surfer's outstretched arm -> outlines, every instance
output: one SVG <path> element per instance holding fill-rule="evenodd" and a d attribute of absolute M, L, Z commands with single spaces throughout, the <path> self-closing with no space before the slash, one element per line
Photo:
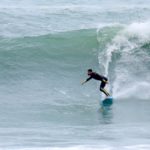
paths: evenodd
<path fill-rule="evenodd" d="M 80 84 L 82 84 L 82 85 L 86 83 L 87 82 L 93 78 L 91 77 L 88 78 Z"/>

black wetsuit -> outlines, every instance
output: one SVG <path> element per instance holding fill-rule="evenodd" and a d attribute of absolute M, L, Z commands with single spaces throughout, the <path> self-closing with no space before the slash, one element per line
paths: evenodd
<path fill-rule="evenodd" d="M 109 93 L 104 89 L 105 86 L 107 81 L 109 80 L 107 78 L 94 72 L 93 71 L 89 78 L 86 79 L 86 81 L 92 80 L 91 79 L 95 79 L 95 80 L 98 80 L 101 81 L 101 84 L 100 84 L 100 91 L 102 91 L 105 95 L 109 96 Z M 105 80 L 104 82 L 103 80 Z M 106 82 L 105 82 L 106 81 Z"/>

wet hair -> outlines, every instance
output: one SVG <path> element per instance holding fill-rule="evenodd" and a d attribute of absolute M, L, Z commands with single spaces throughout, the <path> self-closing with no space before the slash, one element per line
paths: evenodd
<path fill-rule="evenodd" d="M 92 69 L 88 69 L 88 72 L 92 72 Z"/>

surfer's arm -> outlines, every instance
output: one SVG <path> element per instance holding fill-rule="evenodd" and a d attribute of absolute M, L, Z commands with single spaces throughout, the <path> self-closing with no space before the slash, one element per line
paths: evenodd
<path fill-rule="evenodd" d="M 86 83 L 87 82 L 93 78 L 91 77 L 88 78 L 80 84 L 82 84 L 82 85 Z"/>

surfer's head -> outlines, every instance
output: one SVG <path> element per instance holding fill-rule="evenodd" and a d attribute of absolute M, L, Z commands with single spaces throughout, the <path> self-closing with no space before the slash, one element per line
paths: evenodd
<path fill-rule="evenodd" d="M 93 69 L 88 69 L 87 72 L 88 75 L 91 75 L 93 71 L 91 70 Z"/>

